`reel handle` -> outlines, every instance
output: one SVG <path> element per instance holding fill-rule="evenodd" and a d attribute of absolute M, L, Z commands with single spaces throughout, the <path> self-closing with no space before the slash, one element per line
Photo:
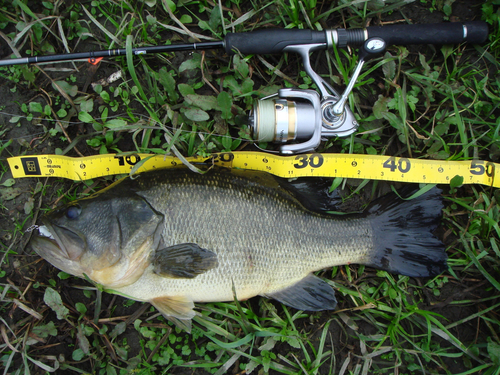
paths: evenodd
<path fill-rule="evenodd" d="M 349 95 L 354 87 L 363 66 L 366 61 L 379 55 L 385 51 L 386 47 L 386 41 L 379 37 L 374 37 L 367 40 L 359 50 L 359 59 L 358 63 L 346 89 L 339 99 L 335 104 L 328 106 L 324 109 L 324 115 L 329 121 L 334 123 L 338 121 L 344 112 L 346 103 Z"/>

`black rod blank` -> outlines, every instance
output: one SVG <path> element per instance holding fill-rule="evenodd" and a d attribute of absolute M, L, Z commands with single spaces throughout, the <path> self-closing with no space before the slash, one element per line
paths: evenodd
<path fill-rule="evenodd" d="M 96 58 L 102 57 L 121 56 L 126 55 L 126 49 L 120 49 L 105 50 L 86 52 L 62 54 L 39 56 L 20 58 L 0 60 L 0 66 L 41 63 L 56 62 Z M 132 48 L 132 52 L 134 55 L 138 55 L 150 53 L 157 53 L 183 51 L 202 50 L 224 48 L 224 41 L 217 41 L 215 42 L 208 42 L 184 44 L 180 44 L 156 46 L 149 46 Z"/>

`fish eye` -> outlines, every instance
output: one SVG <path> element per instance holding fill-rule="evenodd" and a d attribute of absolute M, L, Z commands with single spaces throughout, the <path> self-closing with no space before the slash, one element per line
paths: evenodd
<path fill-rule="evenodd" d="M 68 207 L 65 213 L 66 217 L 71 220 L 78 218 L 81 212 L 81 207 L 78 205 L 74 205 L 69 207 Z"/>

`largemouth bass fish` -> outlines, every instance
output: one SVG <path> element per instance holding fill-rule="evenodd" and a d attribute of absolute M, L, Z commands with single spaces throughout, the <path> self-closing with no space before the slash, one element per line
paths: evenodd
<path fill-rule="evenodd" d="M 236 174 L 225 170 L 213 170 L 203 175 L 177 169 L 142 173 L 135 179 L 126 178 L 88 198 L 77 200 L 43 215 L 41 225 L 31 239 L 32 248 L 54 266 L 70 274 L 88 278 L 111 292 L 136 300 L 151 302 L 162 314 L 187 328 L 194 314 L 194 302 L 205 302 L 243 300 L 259 295 L 275 299 L 296 309 L 313 311 L 335 309 L 337 303 L 332 286 L 311 273 L 332 266 L 356 263 L 415 277 L 435 276 L 446 269 L 446 256 L 443 244 L 431 234 L 441 216 L 442 205 L 440 191 L 436 188 L 413 200 L 403 200 L 392 193 L 376 200 L 361 214 L 334 215 L 323 212 L 330 207 L 325 199 L 318 199 L 313 185 L 300 186 L 284 180 L 248 172 Z"/>

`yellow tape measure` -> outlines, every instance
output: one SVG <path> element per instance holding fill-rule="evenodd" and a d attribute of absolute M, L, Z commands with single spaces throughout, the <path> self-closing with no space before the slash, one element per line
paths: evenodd
<path fill-rule="evenodd" d="M 313 153 L 290 156 L 281 156 L 259 152 L 233 152 L 213 154 L 209 157 L 190 157 L 186 159 L 192 163 L 214 164 L 226 167 L 263 171 L 282 177 L 291 178 L 308 176 L 353 178 L 421 183 L 449 184 L 453 177 L 462 175 L 464 184 L 480 184 L 500 188 L 500 178 L 496 178 L 496 170 L 500 165 L 496 163 L 479 160 L 467 161 L 450 161 L 415 159 L 374 155 L 330 154 Z M 13 177 L 60 177 L 76 180 L 85 180 L 103 176 L 129 173 L 135 166 L 139 172 L 183 165 L 180 160 L 171 156 L 144 154 L 107 154 L 76 158 L 54 155 L 44 155 L 13 157 L 8 159 Z"/>

